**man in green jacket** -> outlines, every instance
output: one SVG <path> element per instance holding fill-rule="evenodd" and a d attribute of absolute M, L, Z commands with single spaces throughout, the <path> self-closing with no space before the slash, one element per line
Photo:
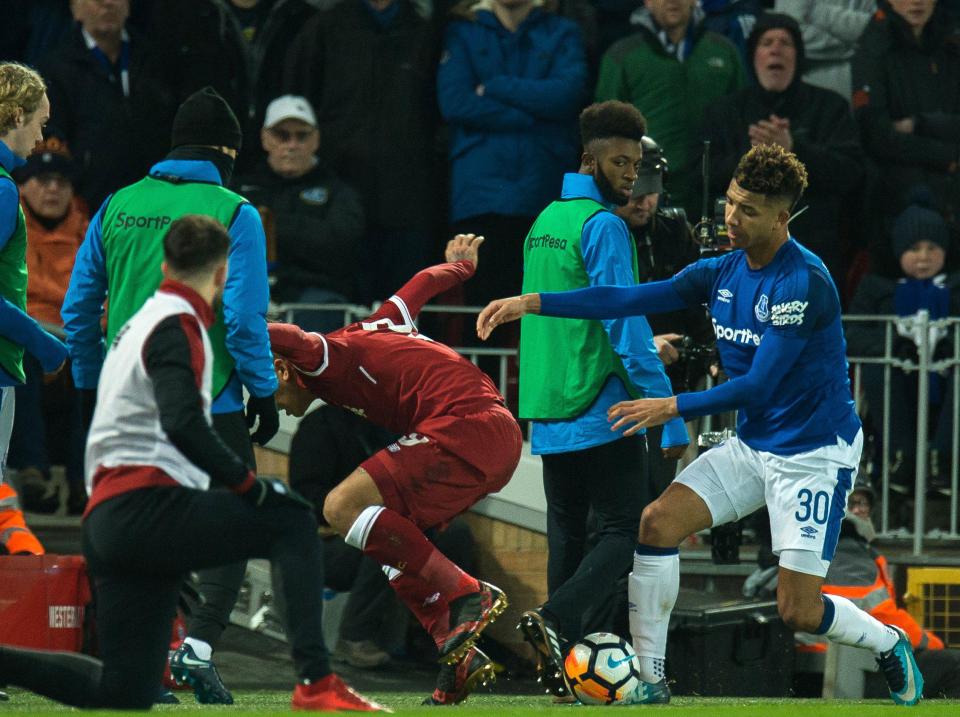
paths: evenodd
<path fill-rule="evenodd" d="M 721 35 L 705 30 L 703 23 L 704 16 L 694 0 L 645 0 L 645 8 L 637 11 L 631 19 L 640 30 L 612 45 L 602 59 L 596 91 L 596 101 L 616 99 L 631 103 L 644 113 L 648 124 L 648 133 L 656 138 L 671 163 L 670 182 L 672 204 L 683 207 L 689 217 L 699 217 L 701 212 L 699 162 L 702 155 L 700 140 L 704 111 L 714 100 L 738 90 L 746 84 L 746 74 L 736 47 Z"/>

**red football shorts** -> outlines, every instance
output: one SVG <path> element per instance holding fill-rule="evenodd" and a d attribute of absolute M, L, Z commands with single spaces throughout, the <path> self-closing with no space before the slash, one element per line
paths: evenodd
<path fill-rule="evenodd" d="M 501 489 L 511 478 L 520 458 L 522 437 L 518 424 L 506 408 L 496 405 L 482 412 L 463 416 L 446 416 L 428 420 L 417 426 L 417 432 L 406 435 L 360 464 L 372 477 L 384 499 L 385 506 L 410 519 L 421 529 L 444 525 L 487 495 Z"/>

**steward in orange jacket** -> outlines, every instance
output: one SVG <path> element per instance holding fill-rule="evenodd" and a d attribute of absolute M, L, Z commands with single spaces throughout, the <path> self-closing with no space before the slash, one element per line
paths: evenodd
<path fill-rule="evenodd" d="M 857 484 L 848 499 L 847 514 L 842 522 L 836 553 L 827 573 L 822 589 L 823 593 L 839 595 L 847 598 L 882 622 L 902 628 L 910 638 L 918 664 L 925 678 L 925 698 L 937 697 L 960 698 L 960 649 L 945 648 L 943 640 L 931 631 L 925 629 L 905 610 L 897 605 L 896 591 L 888 569 L 886 558 L 870 545 L 876 534 L 870 519 L 875 494 L 866 484 Z M 882 697 L 887 693 L 880 679 L 875 686 L 869 676 L 865 688 L 865 697 Z M 805 652 L 826 650 L 826 643 L 815 642 L 798 647 Z"/>

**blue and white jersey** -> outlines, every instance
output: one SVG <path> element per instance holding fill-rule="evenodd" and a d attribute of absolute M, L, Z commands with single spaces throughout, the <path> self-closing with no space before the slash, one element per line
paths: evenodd
<path fill-rule="evenodd" d="M 637 313 L 656 313 L 706 303 L 712 315 L 721 362 L 730 380 L 706 391 L 678 395 L 677 408 L 684 418 L 738 410 L 738 436 L 752 449 L 786 456 L 836 444 L 838 436 L 851 444 L 860 428 L 851 395 L 839 299 L 835 285 L 820 258 L 789 238 L 770 263 L 757 271 L 750 268 L 743 250 L 694 263 L 669 280 L 630 287 L 595 287 L 567 292 L 541 294 L 541 312 L 545 315 L 591 318 L 610 318 Z"/>
<path fill-rule="evenodd" d="M 838 435 L 851 444 L 860 426 L 851 395 L 839 298 L 833 280 L 819 257 L 789 238 L 770 263 L 757 271 L 750 268 L 743 250 L 694 263 L 672 278 L 674 287 L 687 304 L 707 304 L 711 314 L 722 366 L 733 381 L 758 371 L 749 383 L 758 396 L 739 406 L 738 423 L 738 435 L 750 448 L 781 454 L 793 454 L 836 443 Z M 703 415 L 702 408 L 714 410 L 709 392 L 678 396 L 678 408 L 682 415 Z M 782 362 L 790 368 L 772 373 L 764 369 L 767 362 Z M 773 339 L 769 348 L 761 357 L 760 345 Z M 766 361 L 757 365 L 758 356 Z M 756 383 L 773 381 L 765 386 Z"/>

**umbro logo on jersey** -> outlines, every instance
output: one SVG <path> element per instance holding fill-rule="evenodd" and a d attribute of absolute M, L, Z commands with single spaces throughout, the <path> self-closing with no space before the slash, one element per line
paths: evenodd
<path fill-rule="evenodd" d="M 727 289 L 719 289 L 717 297 L 718 301 L 725 303 L 730 303 L 734 293 Z"/>
<path fill-rule="evenodd" d="M 801 528 L 800 527 L 801 537 L 806 538 L 813 539 L 816 534 L 819 533 L 817 529 L 810 526 L 805 526 Z"/>

